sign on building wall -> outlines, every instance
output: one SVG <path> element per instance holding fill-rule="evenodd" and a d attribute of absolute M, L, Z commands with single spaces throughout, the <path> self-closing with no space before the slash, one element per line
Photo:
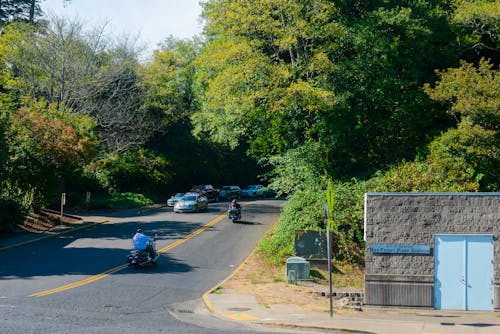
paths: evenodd
<path fill-rule="evenodd" d="M 430 246 L 426 245 L 412 245 L 390 244 L 371 244 L 369 246 L 371 253 L 398 254 L 431 254 Z"/>

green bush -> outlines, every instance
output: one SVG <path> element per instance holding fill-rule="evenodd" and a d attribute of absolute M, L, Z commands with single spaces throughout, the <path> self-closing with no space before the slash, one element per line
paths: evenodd
<path fill-rule="evenodd" d="M 282 213 L 278 222 L 274 229 L 267 233 L 259 245 L 259 249 L 265 253 L 270 263 L 276 264 L 283 263 L 289 257 L 294 255 L 294 238 L 295 230 L 310 229 L 324 232 L 326 230 L 324 208 L 326 201 L 326 190 L 320 187 L 319 181 L 316 185 L 307 190 L 297 191 L 292 194 L 284 205 Z M 365 190 L 365 183 L 354 180 L 350 182 L 334 184 L 334 193 L 335 203 L 331 222 L 333 238 L 333 258 L 338 261 L 344 261 L 359 264 L 363 263 L 364 258 L 363 253 L 364 246 L 363 237 L 363 201 Z"/>
<path fill-rule="evenodd" d="M 93 172 L 96 179 L 103 188 L 107 189 L 111 192 L 124 193 L 129 192 L 150 194 L 157 193 L 159 189 L 165 188 L 171 180 L 172 176 L 170 171 L 170 167 L 165 157 L 156 155 L 152 152 L 141 148 L 137 148 L 118 154 L 110 154 L 105 158 L 88 167 L 89 171 Z"/>
<path fill-rule="evenodd" d="M 317 189 L 310 189 L 312 190 L 298 191 L 292 194 L 284 205 L 282 213 L 277 224 L 274 229 L 267 233 L 263 240 L 260 242 L 259 247 L 268 257 L 270 263 L 277 264 L 281 263 L 288 257 L 294 255 L 294 236 L 295 230 L 309 229 L 318 230 L 324 229 L 324 216 L 323 212 L 324 200 L 324 192 Z"/>
<path fill-rule="evenodd" d="M 142 194 L 127 192 L 126 193 L 108 194 L 109 195 L 99 194 L 93 195 L 90 205 L 90 210 L 120 210 L 150 205 L 154 204 L 154 201 L 147 197 Z"/>
<path fill-rule="evenodd" d="M 19 224 L 23 222 L 26 213 L 22 206 L 17 202 L 11 199 L 0 198 L 0 233 L 6 232 L 10 231 L 10 227 L 13 225 Z"/>

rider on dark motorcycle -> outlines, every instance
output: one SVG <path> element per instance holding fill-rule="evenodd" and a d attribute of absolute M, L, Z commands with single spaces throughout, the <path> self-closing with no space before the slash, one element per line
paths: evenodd
<path fill-rule="evenodd" d="M 137 229 L 132 241 L 133 243 L 133 248 L 137 250 L 142 251 L 147 250 L 151 259 L 155 258 L 155 251 L 153 245 L 154 240 L 150 237 L 142 233 L 142 229 Z"/>
<path fill-rule="evenodd" d="M 229 206 L 229 211 L 227 212 L 232 212 L 230 211 L 235 210 L 237 211 L 238 219 L 242 218 L 241 217 L 241 206 L 237 201 L 236 199 L 233 199 Z"/>
<path fill-rule="evenodd" d="M 235 208 L 239 211 L 241 211 L 241 206 L 237 201 L 236 199 L 233 199 L 230 205 L 230 210 L 231 208 Z"/>

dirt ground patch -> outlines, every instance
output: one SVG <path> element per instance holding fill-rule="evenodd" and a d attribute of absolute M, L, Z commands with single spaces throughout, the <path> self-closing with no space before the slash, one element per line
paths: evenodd
<path fill-rule="evenodd" d="M 273 266 L 267 263 L 258 251 L 254 251 L 235 272 L 233 276 L 223 283 L 219 289 L 218 293 L 229 293 L 254 295 L 259 303 L 265 306 L 273 304 L 294 304 L 305 310 L 323 311 L 328 312 L 330 303 L 328 296 L 329 291 L 328 272 L 320 266 L 311 265 L 311 275 L 314 279 L 310 281 L 301 281 L 296 285 L 287 283 L 286 266 Z M 334 287 L 333 291 L 352 292 L 362 292 L 364 283 L 364 271 L 360 268 L 354 268 L 350 266 L 334 267 L 332 278 Z M 333 306 L 339 307 L 338 303 Z"/>

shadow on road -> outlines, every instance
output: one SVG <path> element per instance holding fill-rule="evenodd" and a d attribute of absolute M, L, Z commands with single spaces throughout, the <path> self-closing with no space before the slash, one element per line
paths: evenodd
<path fill-rule="evenodd" d="M 65 234 L 25 245 L 0 252 L 0 280 L 4 280 L 42 276 L 77 275 L 96 275 L 115 267 L 125 264 L 131 247 L 131 239 L 137 228 L 141 227 L 145 233 L 156 238 L 158 249 L 180 239 L 200 228 L 203 223 L 161 222 L 147 222 L 127 221 L 127 222 L 99 225 L 90 229 L 78 231 L 73 234 Z M 190 266 L 178 261 L 164 252 L 160 257 L 160 264 L 156 270 L 163 273 L 178 272 L 187 272 L 193 270 Z M 115 274 L 129 273 L 134 271 L 120 271 Z M 120 248 L 116 248 L 117 240 L 122 240 L 118 242 Z"/>
<path fill-rule="evenodd" d="M 248 225 L 262 225 L 262 223 L 258 222 L 243 220 L 239 220 L 241 221 L 236 221 L 235 224 Z"/>
<path fill-rule="evenodd" d="M 119 221 L 73 232 L 38 241 L 14 248 L 4 250 L 0 252 L 0 281 L 19 278 L 34 278 L 38 276 L 79 275 L 96 275 L 125 264 L 131 247 L 131 240 L 137 228 L 142 228 L 145 234 L 155 237 L 158 249 L 163 248 L 174 242 L 184 238 L 207 224 L 208 220 L 205 213 L 187 214 L 180 214 L 176 221 L 165 221 L 164 214 L 172 208 L 160 208 L 150 212 L 140 212 L 136 209 L 122 212 L 113 212 L 106 217 L 102 215 L 93 217 L 101 220 L 108 217 Z M 151 267 L 151 272 L 171 273 L 192 271 L 194 268 L 173 258 L 166 253 L 162 253 L 158 267 Z M 259 203 L 258 207 L 251 205 L 245 205 L 243 211 L 245 219 L 237 224 L 249 226 L 263 225 L 255 218 L 258 214 L 276 212 L 276 206 Z M 209 213 L 224 212 L 227 203 L 218 203 L 209 205 Z M 134 274 L 134 270 L 120 270 L 114 274 Z M 203 231 L 220 231 L 219 226 L 210 226 Z"/>

